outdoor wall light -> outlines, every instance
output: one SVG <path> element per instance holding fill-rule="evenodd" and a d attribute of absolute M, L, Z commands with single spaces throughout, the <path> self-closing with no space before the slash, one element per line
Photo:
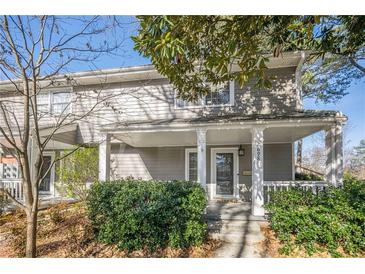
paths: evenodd
<path fill-rule="evenodd" d="M 239 156 L 245 156 L 245 149 L 241 146 L 243 145 L 240 145 L 238 151 Z"/>

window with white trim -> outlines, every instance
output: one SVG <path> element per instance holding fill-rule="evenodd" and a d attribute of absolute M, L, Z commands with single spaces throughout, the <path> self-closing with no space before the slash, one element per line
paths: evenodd
<path fill-rule="evenodd" d="M 46 114 L 63 115 L 70 113 L 71 109 L 70 110 L 71 100 L 71 95 L 70 91 L 58 90 L 56 91 L 52 91 L 39 93 L 37 96 L 37 104 L 38 112 L 42 114 Z"/>
<path fill-rule="evenodd" d="M 186 180 L 196 182 L 197 180 L 198 171 L 198 167 L 197 150 L 192 148 L 193 149 L 186 149 L 185 154 L 185 178 Z"/>
<path fill-rule="evenodd" d="M 0 163 L 0 169 L 2 165 L 2 172 L 0 171 L 0 177 L 2 173 L 2 178 L 5 179 L 13 179 L 20 178 L 20 172 L 19 168 L 18 163 L 14 162 L 9 162 L 11 163 L 4 163 L 1 165 Z"/>
<path fill-rule="evenodd" d="M 49 93 L 39 93 L 37 96 L 37 105 L 38 113 L 43 114 L 51 113 L 50 112 L 50 97 Z"/>
<path fill-rule="evenodd" d="M 234 105 L 234 80 L 229 82 L 218 85 L 211 85 L 211 89 L 210 93 L 202 98 L 195 102 L 189 102 L 185 100 L 181 99 L 177 97 L 177 93 L 175 91 L 175 106 L 178 108 L 201 107 L 208 106 L 230 106 Z"/>
<path fill-rule="evenodd" d="M 52 92 L 52 113 L 56 115 L 65 114 L 71 113 L 70 112 L 70 107 L 71 97 L 71 93 L 69 92 L 62 91 Z"/>

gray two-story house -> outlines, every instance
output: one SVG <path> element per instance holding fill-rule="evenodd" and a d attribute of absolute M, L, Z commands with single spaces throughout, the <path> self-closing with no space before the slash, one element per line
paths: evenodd
<path fill-rule="evenodd" d="M 303 109 L 303 101 L 301 91 L 300 72 L 306 55 L 301 52 L 289 52 L 278 58 L 270 58 L 267 71 L 272 78 L 272 89 L 257 89 L 252 81 L 243 87 L 233 81 L 220 86 L 213 86 L 210 94 L 193 103 L 184 101 L 178 98 L 172 85 L 150 65 L 76 73 L 58 79 L 38 96 L 39 109 L 45 113 L 42 122 L 42 134 L 46 137 L 58 115 L 69 113 L 83 117 L 59 129 L 49 144 L 45 159 L 50 161 L 64 150 L 72 146 L 85 144 L 99 147 L 99 179 L 103 181 L 123 178 L 129 176 L 145 179 L 170 180 L 194 180 L 205 188 L 209 199 L 237 199 L 252 203 L 252 213 L 257 216 L 263 215 L 264 191 L 265 187 L 274 187 L 287 186 L 295 182 L 294 144 L 297 140 L 322 130 L 326 131 L 327 164 L 325 182 L 317 182 L 317 184 L 329 183 L 335 185 L 341 184 L 343 171 L 342 126 L 346 119 L 341 113 L 334 111 L 316 111 Z M 3 153 L 0 179 L 5 183 L 17 180 L 16 163 Z M 53 168 L 43 181 L 40 191 L 44 194 L 57 195 L 53 185 L 57 179 Z M 4 81 L 0 86 L 0 99 L 17 102 L 16 96 L 5 88 L 9 83 Z M 6 146 L 4 139 L 0 139 L 3 145 Z"/>

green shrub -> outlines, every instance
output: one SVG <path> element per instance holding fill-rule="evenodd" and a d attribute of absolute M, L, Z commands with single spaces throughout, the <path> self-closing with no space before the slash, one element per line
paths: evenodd
<path fill-rule="evenodd" d="M 365 252 L 365 183 L 354 178 L 350 177 L 345 177 L 343 188 L 329 188 L 315 196 L 311 191 L 306 191 L 295 188 L 286 191 L 271 193 L 272 200 L 265 206 L 269 213 L 269 217 L 270 225 L 277 235 L 279 240 L 283 242 L 282 252 L 288 255 L 294 247 L 304 247 L 308 254 L 310 255 L 317 251 L 326 250 L 334 257 L 341 256 L 338 252 L 340 246 L 346 254 L 355 255 Z"/>
<path fill-rule="evenodd" d="M 202 217 L 206 204 L 205 193 L 201 186 L 193 182 L 177 181 L 168 182 L 135 180 L 130 177 L 124 180 L 92 184 L 87 200 L 88 214 L 98 239 L 106 244 L 117 244 L 120 249 L 129 251 L 140 250 L 146 248 L 151 251 L 161 248 L 170 247 L 179 248 L 200 245 L 206 236 L 207 227 Z"/>
<path fill-rule="evenodd" d="M 98 177 L 98 152 L 97 148 L 80 148 L 62 160 L 64 161 L 60 167 L 56 169 L 56 172 L 59 177 L 59 181 L 56 185 L 57 191 L 64 196 L 77 199 L 83 201 L 86 199 L 87 193 L 87 182 L 91 183 L 97 181 Z M 71 150 L 66 150 L 65 153 L 70 153 L 73 149 Z"/>
<path fill-rule="evenodd" d="M 322 181 L 323 179 L 323 178 L 315 174 L 302 173 L 296 172 L 295 175 L 295 180 L 306 181 Z"/>

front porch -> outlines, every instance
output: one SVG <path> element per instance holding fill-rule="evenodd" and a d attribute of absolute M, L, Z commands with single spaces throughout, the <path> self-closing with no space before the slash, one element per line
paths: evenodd
<path fill-rule="evenodd" d="M 71 149 L 77 144 L 76 137 L 78 126 L 77 124 L 69 124 L 61 127 L 55 132 L 53 127 L 47 127 L 40 129 L 40 135 L 43 142 L 51 133 L 53 137 L 49 140 L 43 153 L 43 159 L 44 163 L 41 171 L 44 177 L 39 187 L 39 198 L 41 208 L 46 208 L 61 201 L 68 202 L 73 200 L 59 195 L 56 186 L 57 177 L 56 172 L 56 167 L 59 167 L 60 163 L 55 160 L 63 155 L 64 150 Z M 24 190 L 22 184 L 21 168 L 15 156 L 14 150 L 4 139 L 0 138 L 1 147 L 0 148 L 0 188 L 7 190 L 10 195 L 19 201 L 24 202 Z M 31 173 L 35 172 L 32 168 L 34 160 L 34 154 L 37 148 L 31 137 L 28 147 L 30 151 L 28 155 L 30 164 Z M 18 143 L 20 138 L 15 138 Z"/>
<path fill-rule="evenodd" d="M 342 184 L 343 163 L 342 140 L 342 124 L 346 119 L 342 116 L 320 113 L 319 117 L 288 117 L 284 119 L 268 119 L 260 118 L 241 121 L 239 117 L 219 117 L 215 119 L 201 120 L 173 120 L 153 122 L 140 122 L 104 127 L 101 134 L 102 138 L 99 147 L 99 177 L 100 181 L 130 176 L 146 179 L 161 179 L 165 180 L 182 179 L 197 181 L 207 192 L 208 200 L 238 200 L 250 203 L 252 216 L 264 216 L 263 204 L 270 200 L 269 190 L 281 190 L 297 185 L 317 192 L 329 185 L 338 186 Z M 312 182 L 295 181 L 294 142 L 322 130 L 326 132 L 327 167 L 324 181 Z M 121 170 L 121 165 L 128 168 Z"/>

